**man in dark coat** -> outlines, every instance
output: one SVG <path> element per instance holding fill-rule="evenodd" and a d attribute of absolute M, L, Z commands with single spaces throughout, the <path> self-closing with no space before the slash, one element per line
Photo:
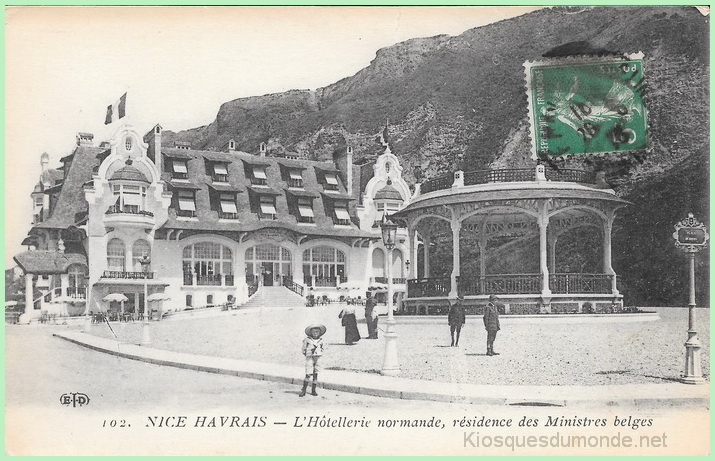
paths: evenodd
<path fill-rule="evenodd" d="M 494 295 L 490 295 L 489 300 L 485 308 L 483 319 L 485 327 L 487 331 L 487 356 L 500 355 L 494 351 L 493 344 L 495 340 L 498 330 L 500 330 L 499 315 L 499 305 L 497 302 L 498 298 Z"/>
<path fill-rule="evenodd" d="M 451 305 L 448 314 L 448 323 L 450 327 L 451 339 L 451 346 L 458 346 L 459 339 L 462 326 L 465 324 L 465 311 L 463 303 L 463 295 L 460 294 L 456 300 L 451 301 Z M 456 333 L 456 342 L 455 339 L 455 331 Z"/>
<path fill-rule="evenodd" d="M 377 327 L 378 321 L 378 317 L 377 313 L 375 309 L 376 303 L 371 291 L 366 292 L 365 311 L 365 318 L 368 330 L 368 339 L 378 339 Z"/>

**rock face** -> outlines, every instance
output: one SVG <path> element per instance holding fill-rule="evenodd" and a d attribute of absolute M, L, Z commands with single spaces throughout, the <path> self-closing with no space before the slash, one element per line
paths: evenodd
<path fill-rule="evenodd" d="M 581 166 L 606 170 L 608 183 L 635 205 L 621 211 L 614 235 L 614 259 L 614 269 L 622 275 L 628 303 L 652 305 L 687 304 L 687 259 L 672 246 L 672 225 L 691 212 L 708 222 L 709 18 L 693 7 L 553 7 L 470 30 L 456 37 L 444 35 L 410 40 L 379 50 L 370 65 L 356 74 L 317 91 L 297 90 L 224 102 L 211 125 L 177 133 L 164 132 L 166 141 L 190 141 L 195 148 L 221 149 L 233 137 L 242 151 L 257 152 L 260 142 L 267 142 L 269 155 L 291 154 L 313 159 L 329 159 L 335 150 L 351 144 L 356 159 L 373 156 L 382 150 L 375 141 L 388 119 L 390 145 L 405 167 L 404 177 L 410 182 L 420 181 L 457 169 L 473 170 L 494 167 L 519 167 L 532 166 L 523 63 L 543 56 L 643 52 L 652 150 L 641 157 L 606 157 L 588 160 Z M 699 305 L 707 301 L 709 269 L 705 253 L 698 271 Z"/>

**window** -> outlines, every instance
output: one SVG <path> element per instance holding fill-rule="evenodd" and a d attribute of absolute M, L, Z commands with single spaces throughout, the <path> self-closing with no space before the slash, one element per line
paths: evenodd
<path fill-rule="evenodd" d="M 347 202 L 337 201 L 334 207 L 334 224 L 341 225 L 350 225 L 350 216 L 348 212 L 347 206 Z"/>
<path fill-rule="evenodd" d="M 191 294 L 187 294 L 185 299 L 185 303 L 186 307 L 192 307 L 192 296 Z"/>
<path fill-rule="evenodd" d="M 109 241 L 107 245 L 107 267 L 109 271 L 114 271 L 125 272 L 125 246 L 122 240 L 116 238 Z"/>
<path fill-rule="evenodd" d="M 125 140 L 125 150 L 127 151 L 131 151 L 132 149 L 132 139 L 129 137 L 128 136 Z"/>
<path fill-rule="evenodd" d="M 208 294 L 206 300 L 207 306 L 209 306 L 213 305 L 213 296 L 212 294 Z"/>
<path fill-rule="evenodd" d="M 298 220 L 299 222 L 310 223 L 314 223 L 314 212 L 312 206 L 312 199 L 308 197 L 298 197 L 298 209 L 299 213 Z"/>
<path fill-rule="evenodd" d="M 251 181 L 253 185 L 267 185 L 266 166 L 262 165 L 254 165 L 252 168 L 252 174 Z"/>
<path fill-rule="evenodd" d="M 303 252 L 303 266 L 305 282 L 312 286 L 312 278 L 315 277 L 317 286 L 335 286 L 337 283 L 337 277 L 340 277 L 340 281 L 343 282 L 347 280 L 345 273 L 346 263 L 345 254 L 341 251 L 331 247 L 321 246 L 306 250 Z"/>
<path fill-rule="evenodd" d="M 227 285 L 228 277 L 233 284 L 233 266 L 232 253 L 231 249 L 221 244 L 209 242 L 201 242 L 185 247 L 183 251 L 182 264 L 184 279 L 184 285 L 190 285 L 193 281 L 193 274 L 197 275 L 197 285 L 209 285 L 218 286 L 222 285 L 222 281 Z"/>
<path fill-rule="evenodd" d="M 228 178 L 227 163 L 214 163 L 213 166 L 212 176 L 212 180 L 216 182 L 228 182 Z"/>
<path fill-rule="evenodd" d="M 171 160 L 172 170 L 172 179 L 188 179 L 187 160 L 173 159 Z"/>
<path fill-rule="evenodd" d="M 261 195 L 260 198 L 260 207 L 258 215 L 260 219 L 270 219 L 274 220 L 277 219 L 277 214 L 275 206 L 275 198 L 272 196 Z"/>
<path fill-rule="evenodd" d="M 192 190 L 183 190 L 181 189 L 177 191 L 178 208 L 177 215 L 183 217 L 195 217 L 196 213 L 195 198 L 195 192 Z"/>
<path fill-rule="evenodd" d="M 335 172 L 327 172 L 324 174 L 325 180 L 324 189 L 327 190 L 338 190 L 338 181 L 337 176 Z"/>
<path fill-rule="evenodd" d="M 113 194 L 116 198 L 114 205 L 111 206 L 107 213 L 118 213 L 141 214 L 153 216 L 153 213 L 146 211 L 146 202 L 147 188 L 144 186 L 125 184 L 113 184 Z"/>
<path fill-rule="evenodd" d="M 144 269 L 140 261 L 146 256 L 150 258 L 151 256 L 151 248 L 149 243 L 145 240 L 137 240 L 134 244 L 132 250 L 132 259 L 133 271 L 138 272 L 143 272 Z M 149 265 L 147 265 L 146 271 L 150 272 L 151 270 Z"/>
<path fill-rule="evenodd" d="M 400 210 L 400 204 L 397 202 L 377 202 L 376 205 L 377 212 L 373 226 L 374 227 L 379 227 L 383 217 L 385 214 L 390 215 L 394 214 Z"/>
<path fill-rule="evenodd" d="M 296 188 L 303 188 L 303 181 L 302 174 L 301 170 L 291 169 L 289 171 L 288 186 Z"/>
<path fill-rule="evenodd" d="M 68 286 L 67 295 L 73 298 L 85 298 L 86 292 L 86 277 L 88 270 L 86 266 L 79 264 L 71 264 L 68 269 Z"/>
<path fill-rule="evenodd" d="M 233 193 L 220 193 L 220 206 L 219 217 L 222 219 L 238 219 L 237 209 L 236 205 L 235 194 Z"/>

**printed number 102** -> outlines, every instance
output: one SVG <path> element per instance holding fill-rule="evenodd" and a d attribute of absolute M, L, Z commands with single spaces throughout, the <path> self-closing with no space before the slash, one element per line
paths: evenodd
<path fill-rule="evenodd" d="M 102 426 L 103 427 L 129 427 L 125 420 L 104 420 Z"/>

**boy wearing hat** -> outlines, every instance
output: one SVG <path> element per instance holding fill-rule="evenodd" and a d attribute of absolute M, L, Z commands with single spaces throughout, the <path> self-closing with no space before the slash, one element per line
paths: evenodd
<path fill-rule="evenodd" d="M 307 387 L 312 373 L 313 378 L 311 395 L 317 396 L 316 388 L 320 367 L 318 362 L 324 351 L 324 345 L 322 337 L 326 331 L 326 326 L 319 324 L 312 324 L 305 328 L 306 337 L 303 341 L 302 347 L 302 351 L 305 357 L 305 376 L 302 389 L 298 397 L 305 396 Z"/>
<path fill-rule="evenodd" d="M 459 294 L 456 300 L 451 300 L 451 305 L 448 314 L 448 323 L 450 327 L 451 341 L 451 347 L 458 346 L 461 329 L 465 323 L 466 318 L 465 313 L 465 309 L 463 304 L 464 300 L 463 294 Z M 455 340 L 455 331 L 456 333 L 456 343 Z"/>
<path fill-rule="evenodd" d="M 500 355 L 494 351 L 493 344 L 495 340 L 498 330 L 500 330 L 499 319 L 499 313 L 497 301 L 497 296 L 492 294 L 489 298 L 489 301 L 485 309 L 483 318 L 484 324 L 488 334 L 487 337 L 487 351 L 486 355 L 489 356 Z"/>

